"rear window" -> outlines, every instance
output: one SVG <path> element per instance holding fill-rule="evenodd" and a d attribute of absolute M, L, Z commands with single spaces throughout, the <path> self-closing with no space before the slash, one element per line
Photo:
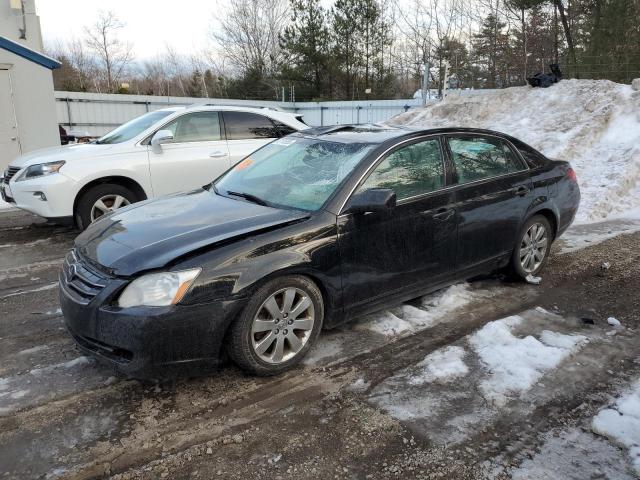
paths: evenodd
<path fill-rule="evenodd" d="M 261 115 L 252 113 L 227 111 L 223 112 L 223 116 L 228 140 L 260 139 L 265 138 L 277 138 L 281 136 L 278 129 L 270 119 Z"/>

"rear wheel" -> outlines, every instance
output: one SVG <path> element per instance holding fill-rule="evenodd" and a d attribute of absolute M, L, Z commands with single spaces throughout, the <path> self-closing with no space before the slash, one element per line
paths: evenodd
<path fill-rule="evenodd" d="M 516 276 L 523 279 L 530 275 L 535 276 L 539 273 L 547 262 L 553 238 L 553 235 L 550 224 L 546 217 L 539 215 L 535 215 L 525 222 L 521 231 L 511 259 L 511 269 Z"/>
<path fill-rule="evenodd" d="M 286 371 L 299 363 L 304 357 L 315 341 L 322 327 L 324 311 L 322 296 L 317 286 L 308 278 L 300 276 L 286 276 L 269 281 L 256 292 L 230 329 L 227 348 L 230 356 L 239 367 L 250 373 L 263 376 L 273 375 Z"/>
<path fill-rule="evenodd" d="M 104 215 L 120 208 L 134 203 L 138 200 L 135 194 L 130 190 L 122 185 L 114 184 L 101 184 L 93 187 L 83 194 L 78 203 L 76 211 L 76 222 L 82 231 L 92 223 Z"/>

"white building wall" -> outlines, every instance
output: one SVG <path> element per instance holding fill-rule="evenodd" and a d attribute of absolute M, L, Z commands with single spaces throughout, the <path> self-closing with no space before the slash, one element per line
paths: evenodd
<path fill-rule="evenodd" d="M 0 68 L 8 68 L 11 78 L 15 114 L 17 125 L 18 137 L 22 154 L 41 148 L 58 145 L 60 141 L 53 92 L 53 78 L 50 70 L 5 50 L 0 49 Z M 8 160 L 4 160 L 0 166 L 0 171 L 4 171 Z M 0 112 L 0 115 L 7 115 L 11 112 Z"/>
<path fill-rule="evenodd" d="M 17 9 L 11 8 L 11 0 L 0 0 L 0 35 L 34 50 L 42 52 L 43 46 L 39 18 L 36 14 L 35 4 L 35 0 L 24 0 L 24 18 L 22 9 Z M 26 38 L 21 38 L 20 31 L 23 27 L 26 22 Z"/>

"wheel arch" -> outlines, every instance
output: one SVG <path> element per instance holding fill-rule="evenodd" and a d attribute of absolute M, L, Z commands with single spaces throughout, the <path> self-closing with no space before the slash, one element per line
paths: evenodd
<path fill-rule="evenodd" d="M 148 196 L 143 187 L 136 181 L 129 177 L 118 175 L 111 175 L 94 179 L 87 183 L 79 190 L 74 199 L 73 208 L 73 214 L 75 217 L 79 201 L 86 192 L 97 185 L 111 183 L 120 185 L 132 191 L 136 196 L 138 201 L 146 200 Z"/>
<path fill-rule="evenodd" d="M 532 217 L 536 215 L 541 215 L 545 217 L 549 222 L 552 228 L 553 240 L 557 237 L 559 225 L 559 218 L 558 213 L 554 211 L 551 207 L 547 206 L 535 210 L 530 213 L 525 220 L 525 222 Z"/>

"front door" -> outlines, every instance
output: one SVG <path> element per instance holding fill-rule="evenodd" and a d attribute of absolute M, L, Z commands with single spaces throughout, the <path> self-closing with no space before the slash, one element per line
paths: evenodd
<path fill-rule="evenodd" d="M 414 288 L 436 283 L 451 273 L 455 258 L 456 220 L 453 191 L 446 188 L 447 180 L 440 140 L 436 137 L 427 137 L 397 148 L 387 155 L 356 190 L 356 193 L 371 188 L 389 188 L 395 191 L 397 198 L 397 207 L 388 213 L 343 214 L 338 217 L 339 240 L 343 272 L 343 294 L 345 309 L 356 309 L 361 305 L 384 299 L 389 296 L 410 292 Z"/>
<path fill-rule="evenodd" d="M 171 130 L 174 136 L 173 142 L 163 144 L 161 153 L 155 153 L 149 147 L 149 162 L 154 195 L 158 196 L 180 191 L 195 189 L 211 182 L 230 167 L 228 146 L 221 133 L 221 126 L 218 112 L 202 111 L 183 114 L 160 129 L 165 130 Z"/>
<path fill-rule="evenodd" d="M 455 188 L 458 217 L 458 241 L 456 270 L 464 270 L 501 257 L 511 252 L 514 247 L 519 228 L 532 199 L 532 187 L 528 169 L 505 140 L 497 137 L 472 134 L 453 134 L 446 137 L 448 146 L 454 169 L 454 180 L 459 186 Z"/>
<path fill-rule="evenodd" d="M 18 134 L 18 128 L 15 115 L 10 74 L 9 70 L 4 69 L 0 69 L 0 113 L 0 152 L 0 174 L 3 172 L 12 160 L 21 154 L 21 149 Z"/>

